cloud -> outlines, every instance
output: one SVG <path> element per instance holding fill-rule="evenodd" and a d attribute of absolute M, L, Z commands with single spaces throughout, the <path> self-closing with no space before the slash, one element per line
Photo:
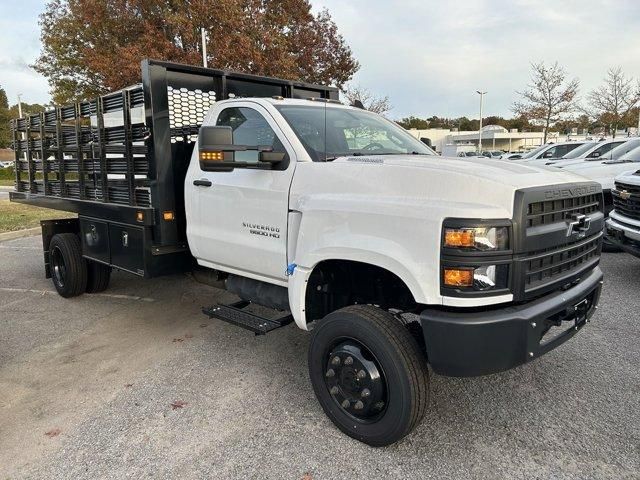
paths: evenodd
<path fill-rule="evenodd" d="M 485 114 L 511 115 L 510 106 L 516 98 L 516 90 L 524 88 L 529 79 L 529 63 L 539 61 L 552 62 L 557 61 L 566 68 L 570 76 L 581 79 L 583 94 L 597 86 L 610 65 L 621 65 L 628 75 L 640 76 L 640 44 L 637 40 L 637 33 L 640 29 L 640 2 L 624 0 L 616 1 L 571 0 L 560 2 L 545 0 L 493 1 L 424 1 L 392 2 L 381 0 L 355 0 L 348 3 L 336 0 L 313 1 L 315 8 L 327 7 L 362 66 L 356 77 L 357 82 L 374 92 L 389 96 L 394 108 L 391 115 L 398 117 L 409 115 L 477 116 L 478 105 L 477 88 L 489 91 L 485 101 Z"/>

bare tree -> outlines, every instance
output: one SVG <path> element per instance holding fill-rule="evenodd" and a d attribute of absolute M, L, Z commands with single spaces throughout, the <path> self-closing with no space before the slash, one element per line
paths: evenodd
<path fill-rule="evenodd" d="M 551 66 L 547 67 L 543 62 L 531 64 L 532 71 L 531 82 L 526 90 L 518 93 L 522 98 L 520 102 L 515 102 L 512 108 L 514 113 L 529 120 L 536 120 L 544 123 L 544 143 L 546 143 L 548 131 L 551 124 L 561 119 L 564 115 L 572 113 L 576 109 L 577 97 L 579 89 L 579 80 L 574 78 L 568 82 L 565 70 L 556 62 Z"/>
<path fill-rule="evenodd" d="M 635 84 L 633 78 L 625 76 L 621 67 L 616 67 L 608 70 L 602 85 L 588 94 L 589 103 L 592 108 L 597 114 L 600 121 L 606 125 L 610 125 L 612 134 L 615 138 L 616 131 L 619 125 L 624 122 L 624 117 L 628 116 L 629 112 L 637 105 L 640 100 L 640 86 Z"/>
<path fill-rule="evenodd" d="M 355 86 L 348 86 L 346 90 L 343 93 L 349 102 L 352 105 L 359 101 L 361 102 L 365 109 L 382 115 L 392 109 L 388 96 L 378 97 L 373 94 L 368 90 L 358 85 Z"/>

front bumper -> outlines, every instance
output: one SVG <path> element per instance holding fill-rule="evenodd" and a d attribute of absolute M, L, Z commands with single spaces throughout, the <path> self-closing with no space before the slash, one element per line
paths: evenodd
<path fill-rule="evenodd" d="M 606 222 L 606 238 L 609 243 L 637 257 L 640 257 L 640 226 L 637 221 L 623 217 L 614 211 L 610 217 Z"/>
<path fill-rule="evenodd" d="M 566 290 L 555 292 L 525 304 L 491 309 L 476 309 L 470 312 L 459 309 L 455 311 L 429 307 L 420 314 L 420 320 L 424 334 L 428 359 L 435 373 L 451 376 L 477 376 L 503 371 L 533 360 L 563 343 L 570 338 L 585 325 L 596 309 L 600 294 L 603 276 L 601 268 L 597 267 L 585 275 L 578 284 Z M 548 340 L 543 337 L 551 325 L 560 325 L 565 329 L 559 334 Z"/>

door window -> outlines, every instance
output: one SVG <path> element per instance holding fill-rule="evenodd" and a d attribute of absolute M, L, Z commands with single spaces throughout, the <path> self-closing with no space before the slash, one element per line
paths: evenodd
<path fill-rule="evenodd" d="M 253 109 L 245 107 L 233 107 L 222 110 L 219 115 L 216 124 L 218 126 L 228 126 L 232 128 L 233 132 L 233 141 L 234 145 L 258 146 L 258 145 L 272 147 L 274 152 L 285 152 L 284 146 L 266 120 L 259 112 Z M 235 153 L 235 161 L 242 162 L 257 163 L 259 154 L 257 151 L 239 151 Z"/>

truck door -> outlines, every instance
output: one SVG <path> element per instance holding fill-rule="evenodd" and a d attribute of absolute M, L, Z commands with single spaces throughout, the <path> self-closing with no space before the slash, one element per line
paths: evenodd
<path fill-rule="evenodd" d="M 274 283 L 285 284 L 288 205 L 289 189 L 296 161 L 294 151 L 269 113 L 261 105 L 249 101 L 236 103 L 221 110 L 213 121 L 215 125 L 232 127 L 235 145 L 271 145 L 274 151 L 288 152 L 289 164 L 286 170 L 264 170 L 237 168 L 230 172 L 206 172 L 200 169 L 199 162 L 192 159 L 187 178 L 187 207 L 190 212 L 187 224 L 188 239 L 193 253 L 202 265 L 234 273 L 243 274 Z M 258 151 L 243 151 L 235 153 L 237 161 L 258 162 Z"/>

